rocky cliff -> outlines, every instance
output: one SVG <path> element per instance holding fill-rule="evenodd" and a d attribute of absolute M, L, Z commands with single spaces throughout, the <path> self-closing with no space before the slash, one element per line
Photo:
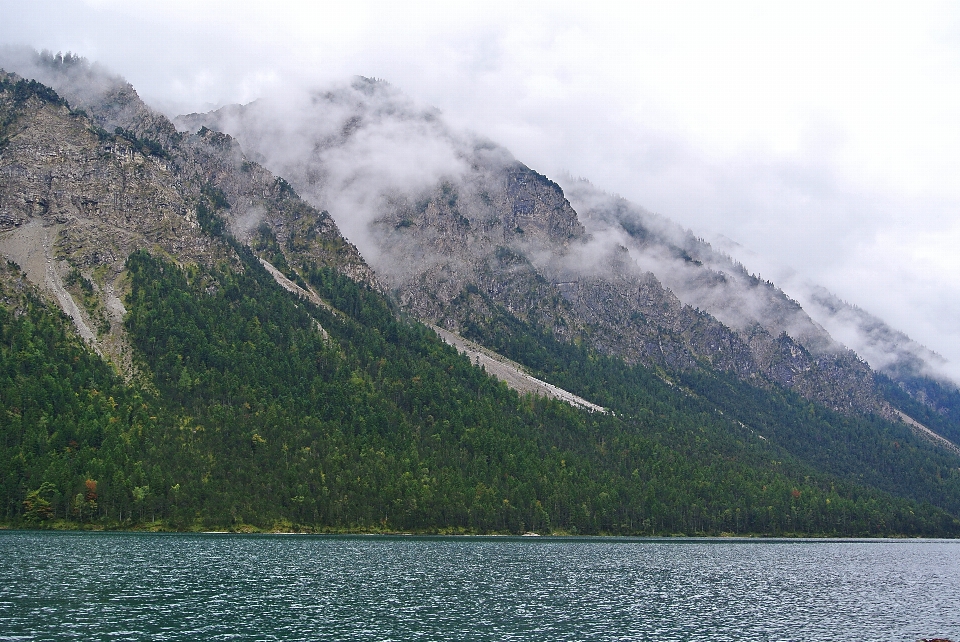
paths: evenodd
<path fill-rule="evenodd" d="M 257 231 L 285 243 L 300 262 L 334 266 L 355 279 L 373 281 L 373 276 L 354 247 L 343 240 L 332 218 L 302 202 L 286 182 L 245 158 L 233 139 L 210 129 L 188 136 L 179 134 L 167 119 L 146 107 L 128 84 L 101 76 L 85 62 L 46 60 L 51 78 L 63 77 L 64 96 L 42 84 L 0 71 L 0 253 L 23 268 L 29 280 L 47 293 L 69 315 L 88 344 L 129 373 L 131 366 L 123 329 L 126 257 L 138 249 L 146 249 L 186 265 L 232 261 L 229 245 L 209 233 L 197 215 L 203 211 L 222 221 L 237 238 L 249 242 Z M 98 83 L 77 83 L 77 74 L 97 77 Z M 84 91 L 70 94 L 72 88 L 80 86 Z"/>

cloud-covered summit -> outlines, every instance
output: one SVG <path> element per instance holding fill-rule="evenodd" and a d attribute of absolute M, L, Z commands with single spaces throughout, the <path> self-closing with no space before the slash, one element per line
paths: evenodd
<path fill-rule="evenodd" d="M 358 76 L 348 82 L 334 84 L 319 90 L 302 92 L 294 90 L 260 99 L 244 106 L 231 105 L 208 114 L 191 114 L 174 119 L 180 129 L 195 129 L 203 124 L 233 135 L 258 160 L 286 178 L 312 203 L 335 214 L 342 230 L 372 260 L 377 254 L 374 245 L 367 238 L 369 224 L 378 217 L 393 194 L 411 193 L 430 188 L 443 178 L 458 180 L 467 170 L 466 158 L 470 143 L 452 135 L 435 109 L 420 107 L 385 81 Z"/>
<path fill-rule="evenodd" d="M 509 248 L 569 297 L 570 284 L 608 278 L 610 270 L 626 270 L 630 280 L 649 273 L 685 306 L 707 313 L 746 338 L 759 327 L 766 337 L 789 336 L 816 358 L 845 354 L 852 347 L 873 365 L 893 373 L 942 377 L 944 361 L 901 334 L 896 342 L 878 340 L 877 328 L 823 304 L 824 296 L 806 296 L 812 288 L 790 281 L 789 293 L 669 219 L 608 194 L 585 181 L 562 178 L 563 191 L 543 176 L 545 192 L 518 198 L 512 186 L 516 171 L 529 171 L 504 148 L 447 124 L 439 111 L 418 105 L 392 85 L 364 77 L 307 92 L 287 92 L 251 103 L 177 118 L 178 127 L 194 130 L 203 125 L 223 130 L 236 137 L 248 152 L 280 175 L 285 175 L 302 195 L 319 207 L 327 209 L 385 281 L 402 292 L 419 279 L 428 278 L 441 298 L 452 299 L 465 284 L 483 282 L 483 267 L 498 247 Z M 559 245 L 536 240 L 529 225 L 512 222 L 526 197 L 546 208 L 567 208 L 578 229 Z"/>

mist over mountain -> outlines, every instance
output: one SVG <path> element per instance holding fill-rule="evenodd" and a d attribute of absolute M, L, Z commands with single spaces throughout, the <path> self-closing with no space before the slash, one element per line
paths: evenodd
<path fill-rule="evenodd" d="M 300 194 L 330 214 L 404 304 L 422 317 L 463 330 L 450 305 L 465 286 L 479 286 L 498 248 L 511 248 L 539 277 L 552 283 L 551 295 L 538 284 L 538 298 L 560 295 L 564 304 L 549 312 L 540 309 L 540 321 L 555 328 L 557 335 L 571 339 L 590 324 L 618 328 L 608 337 L 591 339 L 605 350 L 629 359 L 675 366 L 705 358 L 721 368 L 750 376 L 766 369 L 767 377 L 822 399 L 828 399 L 826 379 L 843 374 L 846 402 L 833 398 L 835 406 L 852 403 L 879 410 L 882 404 L 871 392 L 871 376 L 860 360 L 898 380 L 956 387 L 944 374 L 944 359 L 815 285 L 791 279 L 788 294 L 724 252 L 666 218 L 597 189 L 588 182 L 560 176 L 563 189 L 543 178 L 517 179 L 527 169 L 506 150 L 496 144 L 450 128 L 436 110 L 418 106 L 387 82 L 357 77 L 354 81 L 320 90 L 269 97 L 244 106 L 229 106 L 208 114 L 193 114 L 176 119 L 179 128 L 192 131 L 203 125 L 229 132 L 257 159 L 292 182 Z M 627 318 L 643 312 L 643 302 L 626 301 L 619 313 L 601 309 L 597 297 L 631 297 L 627 291 L 649 291 L 657 288 L 656 305 L 678 311 L 651 315 L 655 327 L 671 327 L 679 352 L 666 356 L 657 337 L 659 356 L 652 347 L 655 332 L 640 336 Z M 691 324 L 694 311 L 719 322 L 717 340 L 693 347 L 682 335 L 681 315 Z M 548 227 L 526 229 L 517 217 L 534 211 L 538 204 L 550 210 Z M 507 303 L 508 309 L 538 310 L 542 304 L 517 300 Z M 844 362 L 839 371 L 827 362 Z"/>
<path fill-rule="evenodd" d="M 644 245 L 653 256 L 636 259 L 650 261 L 651 268 L 682 300 L 709 311 L 734 329 L 758 322 L 771 332 L 785 332 L 813 351 L 837 352 L 845 346 L 853 350 L 874 368 L 898 379 L 925 377 L 955 386 L 945 369 L 947 362 L 942 356 L 919 344 L 873 315 L 841 299 L 823 287 L 784 273 L 777 283 L 761 278 L 732 255 L 743 254 L 743 247 L 723 236 L 712 244 L 667 219 L 617 197 L 602 193 L 586 181 L 561 177 L 565 192 L 578 211 L 585 213 L 588 229 L 595 225 L 604 232 L 618 230 L 627 234 L 624 245 L 631 246 L 631 230 L 651 230 L 661 248 L 658 253 L 648 241 Z M 723 278 L 710 283 L 702 277 L 701 265 L 688 261 L 688 256 Z M 751 288 L 758 282 L 766 287 Z"/>
<path fill-rule="evenodd" d="M 217 110 L 213 119 L 196 115 L 178 120 L 180 127 L 208 121 L 244 142 L 245 151 L 291 183 L 312 203 L 330 212 L 349 238 L 357 243 L 366 258 L 374 264 L 382 244 L 367 239 L 371 223 L 393 198 L 425 192 L 443 180 L 460 181 L 467 175 L 469 158 L 478 149 L 506 164 L 514 161 L 508 151 L 488 141 L 477 140 L 466 132 L 453 132 L 437 110 L 416 104 L 386 81 L 359 79 L 312 93 L 291 92 L 287 95 Z M 700 262 L 731 281 L 752 276 L 749 265 L 742 265 L 665 218 L 597 190 L 585 182 L 558 178 L 594 243 L 577 256 L 583 266 L 606 252 L 610 244 L 636 245 L 618 217 L 627 219 L 626 227 L 641 225 L 653 229 L 660 240 L 659 250 L 647 242 L 644 252 L 633 246 L 631 258 L 662 281 L 682 302 L 707 311 L 735 330 L 757 322 L 773 335 L 783 331 L 813 351 L 829 350 L 831 343 L 849 347 L 874 368 L 899 379 L 931 378 L 946 381 L 945 359 L 868 313 L 837 298 L 818 285 L 790 279 L 782 285 L 803 306 L 800 313 L 771 309 L 772 299 L 748 288 L 708 286 L 688 261 L 678 259 L 677 252 L 692 252 Z M 68 54 L 55 65 L 53 55 L 39 56 L 28 48 L 5 48 L 1 62 L 54 87 L 77 108 L 94 107 L 98 124 L 108 132 L 120 127 L 165 143 L 177 133 L 164 119 L 142 105 L 128 82 L 98 65 Z M 379 264 L 381 273 L 397 263 L 385 260 Z"/>
<path fill-rule="evenodd" d="M 130 79 L 147 102 L 170 117 L 333 82 L 356 73 L 385 78 L 423 104 L 440 106 L 448 122 L 473 129 L 502 144 L 527 165 L 557 181 L 568 172 L 683 224 L 718 247 L 716 234 L 725 234 L 761 256 L 763 263 L 737 253 L 735 258 L 801 301 L 771 262 L 792 268 L 945 356 L 953 379 L 960 378 L 958 260 L 952 249 L 960 240 L 957 185 L 952 176 L 960 151 L 956 126 L 958 65 L 957 8 L 947 3 L 886 5 L 868 13 L 855 4 L 700 6 L 697 11 L 669 4 L 633 4 L 611 24 L 607 12 L 574 4 L 546 4 L 533 11 L 512 3 L 477 4 L 457 9 L 458 21 L 429 4 L 389 8 L 362 2 L 339 5 L 332 14 L 321 6 L 288 1 L 282 9 L 247 3 L 226 10 L 218 3 L 163 5 L 152 0 L 135 6 L 112 0 L 12 4 L 0 31 L 2 41 L 89 55 Z"/>
<path fill-rule="evenodd" d="M 223 258 L 223 248 L 210 243 L 196 209 L 196 201 L 215 193 L 235 204 L 225 225 L 242 238 L 262 221 L 288 214 L 292 203 L 285 199 L 284 184 L 264 169 L 245 161 L 238 147 L 224 135 L 213 132 L 187 138 L 178 133 L 170 121 L 145 105 L 130 84 L 83 59 L 32 53 L 27 70 L 49 81 L 61 95 L 11 75 L 4 84 L 18 91 L 7 104 L 4 131 L 4 189 L 0 197 L 0 219 L 10 228 L 0 243 L 5 255 L 23 268 L 31 280 L 56 294 L 56 300 L 95 349 L 124 367 L 132 366 L 123 324 L 124 261 L 134 249 L 150 246 L 188 261 L 210 263 Z M 305 211 L 286 229 L 312 230 L 300 242 L 315 246 L 317 234 L 328 239 L 316 257 L 336 255 L 339 268 L 362 280 L 372 278 L 353 247 L 344 242 L 331 218 L 318 212 Z M 98 269 L 100 303 L 90 310 L 75 301 L 77 284 L 90 277 Z M 55 101 L 58 110 L 45 106 L 31 92 Z"/>

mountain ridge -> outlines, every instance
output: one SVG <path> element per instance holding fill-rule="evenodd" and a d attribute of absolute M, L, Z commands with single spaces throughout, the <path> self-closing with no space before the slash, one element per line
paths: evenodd
<path fill-rule="evenodd" d="M 860 356 L 840 344 L 793 299 L 771 283 L 754 277 L 741 265 L 674 224 L 585 184 L 566 181 L 572 203 L 560 186 L 518 162 L 493 143 L 452 134 L 433 112 L 415 110 L 394 90 L 358 79 L 353 85 L 314 94 L 299 116 L 287 118 L 287 125 L 271 121 L 268 100 L 178 118 L 178 127 L 191 128 L 203 123 L 233 132 L 256 156 L 284 175 L 317 207 L 345 207 L 338 216 L 366 221 L 349 223 L 365 255 L 407 312 L 453 331 L 462 331 L 462 316 L 452 302 L 462 295 L 467 307 L 483 304 L 469 301 L 471 287 L 487 293 L 509 310 L 522 311 L 567 340 L 589 340 L 602 351 L 670 369 L 695 367 L 702 362 L 763 382 L 785 385 L 833 407 L 897 416 L 875 383 L 873 372 Z M 388 145 L 405 126 L 413 130 L 405 144 L 420 145 L 424 130 L 433 131 L 451 164 L 408 190 L 370 178 L 377 160 L 356 162 L 357 172 L 366 172 L 368 192 L 360 204 L 336 183 L 338 175 L 353 176 L 346 149 L 362 156 L 375 140 Z M 887 371 L 908 391 L 941 385 L 924 375 L 920 349 L 895 357 L 902 363 L 912 354 L 912 366 Z M 899 373 L 910 371 L 923 383 L 909 388 Z M 289 152 L 294 135 L 305 153 Z M 406 267 L 403 275 L 390 275 L 394 264 Z M 607 262 L 600 274 L 592 267 L 599 261 Z M 322 110 L 335 104 L 333 117 Z M 312 129 L 310 124 L 313 116 L 322 122 Z"/>
<path fill-rule="evenodd" d="M 4 74 L 0 91 L 1 238 L 21 242 L 39 262 L 33 276 L 8 263 L 2 274 L 0 373 L 4 520 L 13 525 L 193 528 L 487 532 L 677 533 L 960 534 L 960 458 L 915 436 L 907 425 L 850 407 L 820 403 L 772 379 L 760 384 L 700 359 L 715 338 L 752 356 L 761 346 L 781 351 L 783 373 L 817 359 L 800 342 L 760 329 L 753 347 L 713 317 L 681 301 L 631 259 L 630 239 L 645 238 L 641 227 L 620 246 L 604 243 L 600 261 L 584 263 L 594 237 L 557 184 L 486 141 L 454 138 L 431 110 L 384 108 L 342 121 L 358 103 L 376 100 L 384 86 L 364 81 L 341 103 L 329 129 L 340 166 L 301 167 L 304 184 L 262 168 L 236 139 L 209 127 L 173 134 L 161 115 L 137 121 L 146 108 L 129 86 L 105 83 L 98 94 L 71 94 Z M 532 375 L 614 411 L 590 413 L 552 400 L 519 395 L 490 377 L 418 321 L 431 318 L 517 362 Z M 395 168 L 398 155 L 377 145 L 383 133 L 400 136 L 404 121 L 420 132 L 400 158 L 439 131 L 456 145 L 418 168 L 399 167 L 384 191 L 370 191 L 380 168 Z M 299 196 L 334 186 L 329 202 L 367 217 L 344 224 L 383 235 L 390 247 L 364 254 L 343 238 L 332 215 Z M 51 273 L 76 306 L 96 345 L 128 378 L 122 379 L 80 340 L 45 277 Z M 941 432 L 954 425 L 896 387 L 883 392 Z M 660 359 L 647 363 L 606 350 L 626 329 Z M 56 77 L 87 63 L 40 58 Z M 673 257 L 685 265 L 703 261 L 687 252 Z M 448 174 L 451 157 L 462 176 Z"/>

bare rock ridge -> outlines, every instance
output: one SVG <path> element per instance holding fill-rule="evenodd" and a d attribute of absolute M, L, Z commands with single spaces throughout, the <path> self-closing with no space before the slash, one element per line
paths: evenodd
<path fill-rule="evenodd" d="M 501 310 L 552 332 L 563 341 L 584 341 L 605 353 L 672 371 L 704 367 L 726 371 L 760 386 L 780 385 L 839 410 L 878 413 L 893 419 L 898 415 L 877 389 L 874 370 L 859 355 L 838 341 L 794 299 L 685 230 L 626 201 L 600 192 L 584 181 L 566 181 L 566 189 L 515 160 L 506 150 L 485 140 L 451 131 L 435 111 L 420 109 L 387 84 L 360 78 L 352 83 L 283 103 L 267 100 L 179 118 L 175 121 L 184 133 L 208 127 L 233 134 L 247 152 L 284 177 L 314 206 L 329 210 L 359 247 L 383 284 L 405 310 L 424 321 L 462 335 L 467 325 Z M 416 160 L 418 169 L 400 183 L 385 160 Z"/>
<path fill-rule="evenodd" d="M 83 63 L 46 60 L 51 77 L 64 76 L 66 92 L 78 86 L 77 104 L 35 81 L 0 71 L 0 253 L 23 268 L 31 282 L 48 293 L 73 320 L 81 337 L 128 374 L 132 366 L 123 328 L 126 258 L 135 250 L 146 249 L 188 265 L 232 260 L 226 244 L 205 232 L 197 214 L 200 204 L 217 214 L 237 238 L 248 239 L 255 233 L 271 235 L 286 245 L 301 263 L 332 266 L 354 279 L 374 283 L 374 277 L 355 248 L 344 240 L 332 218 L 301 201 L 286 182 L 245 158 L 234 140 L 210 129 L 188 136 L 179 134 L 169 120 L 147 108 L 128 84 L 98 75 Z M 98 83 L 77 84 L 74 73 L 93 75 Z M 111 134 L 102 125 L 116 125 Z"/>

